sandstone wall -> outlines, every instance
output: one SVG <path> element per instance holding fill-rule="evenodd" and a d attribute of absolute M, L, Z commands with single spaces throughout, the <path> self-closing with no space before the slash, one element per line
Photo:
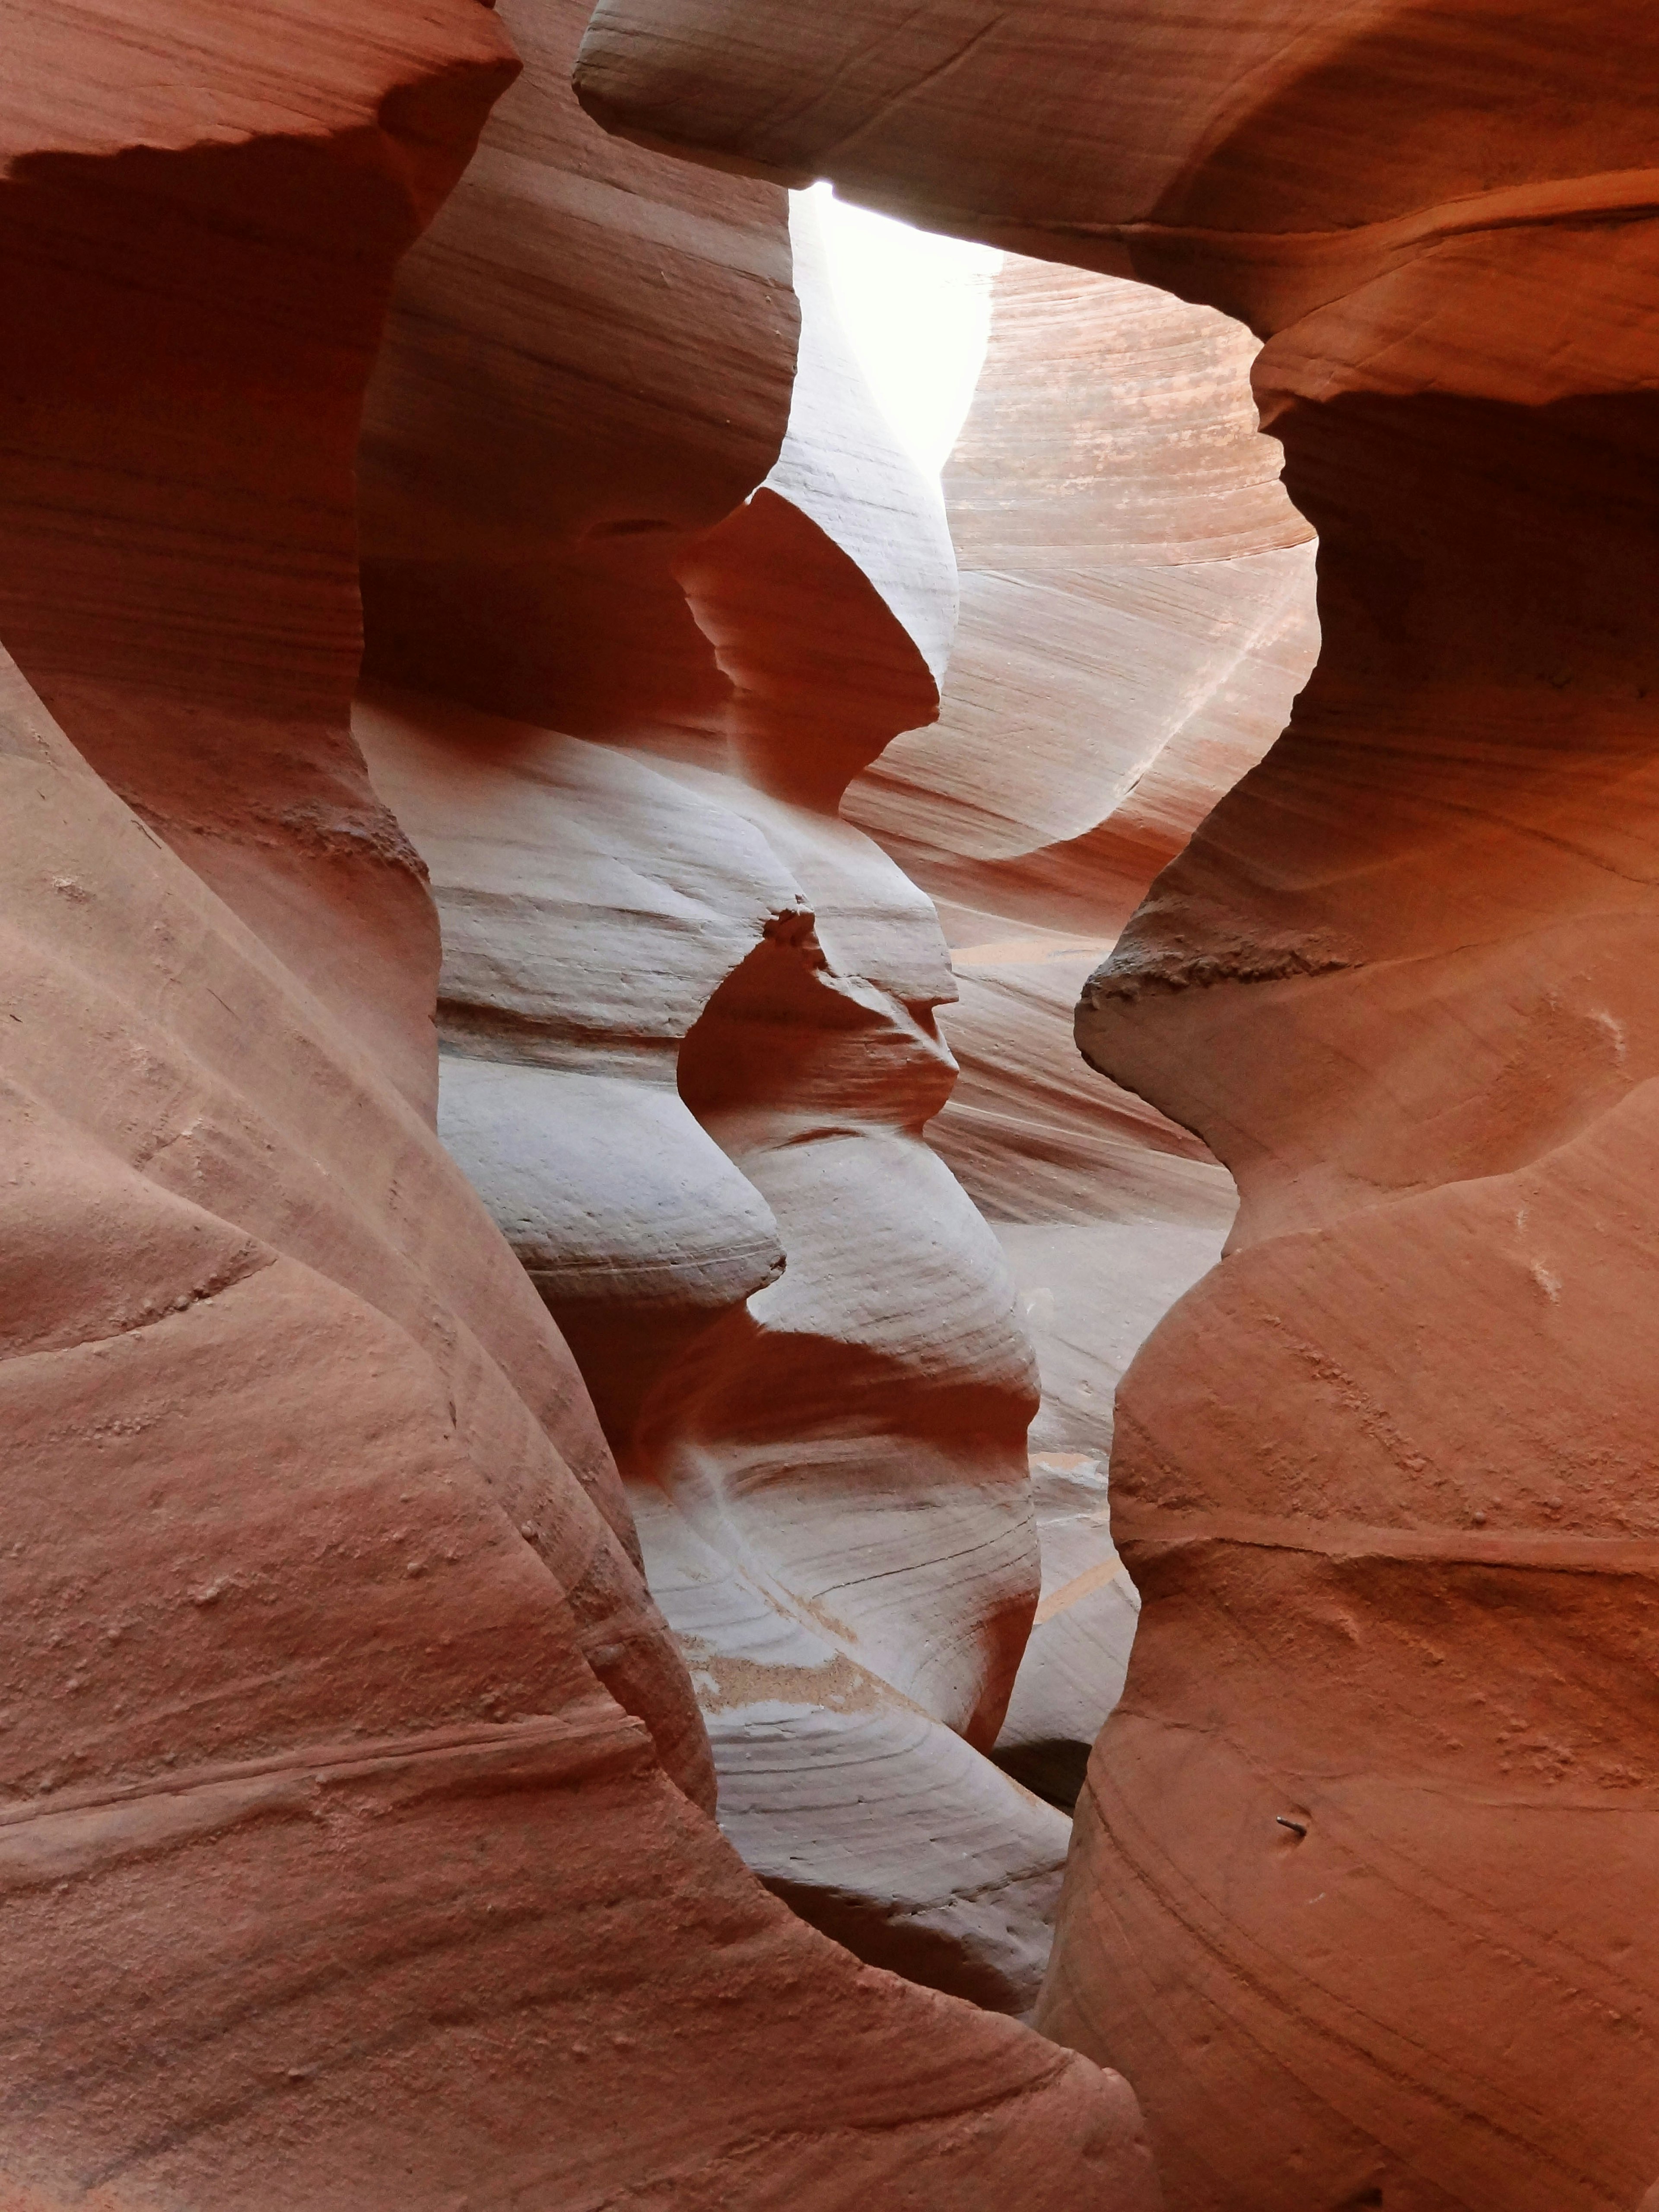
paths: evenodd
<path fill-rule="evenodd" d="M 1069 1832 L 988 1762 L 1039 1593 L 1024 1433 L 1036 1403 L 1031 1364 L 998 1246 L 921 1137 L 954 1075 L 933 1013 L 955 991 L 933 910 L 874 843 L 836 813 L 845 783 L 898 732 L 934 715 L 956 611 L 956 573 L 942 513 L 883 427 L 836 325 L 811 214 L 772 187 L 713 178 L 603 137 L 568 91 L 575 13 L 504 11 L 531 62 L 486 130 L 481 157 L 404 268 L 365 423 L 368 687 L 357 724 L 377 781 L 432 868 L 444 936 L 441 1127 L 568 1334 L 631 1489 L 650 1577 L 686 1650 L 711 1730 L 724 1829 L 777 1892 L 869 1960 L 1015 2013 L 1036 1998 Z M 764 394 L 767 412 L 727 419 L 726 386 L 748 347 L 738 389 Z M 686 346 L 682 332 L 708 289 L 708 336 Z M 639 445 L 642 386 L 655 444 Z"/>
<path fill-rule="evenodd" d="M 101 1 L 53 15 L 5 11 L 6 252 L 14 331 L 0 395 L 8 526 L 0 592 L 0 720 L 4 927 L 6 1467 L 0 1861 L 6 1927 L 0 2197 L 35 2211 L 447 2206 L 483 2197 L 527 2205 L 918 2203 L 1155 2201 L 1123 2084 L 1010 2023 L 860 1965 L 767 1896 L 707 1817 L 714 1778 L 688 1671 L 642 1580 L 632 1514 L 586 1390 L 542 1299 L 431 1130 L 436 921 L 418 866 L 368 780 L 344 722 L 356 655 L 352 451 L 395 258 L 440 204 L 514 65 L 501 19 L 467 0 L 389 0 L 342 15 L 291 0 L 224 12 L 188 0 Z M 694 487 L 698 525 L 763 472 L 789 384 L 780 234 L 750 281 L 781 317 L 756 402 Z"/>
<path fill-rule="evenodd" d="M 771 174 L 815 173 L 946 228 L 1160 284 L 1238 316 L 1267 340 L 1255 384 L 1295 502 L 1319 532 L 1322 655 L 1289 732 L 1167 872 L 1085 999 L 1079 1034 L 1095 1063 L 1201 1133 L 1236 1174 L 1244 1201 L 1231 1256 L 1155 1336 L 1125 1386 L 1114 1470 L 1116 1530 L 1147 1601 L 1127 1695 L 1095 1755 L 1042 2021 L 1050 2032 L 1125 2065 L 1144 2095 L 1175 2205 L 1603 2208 L 1637 2203 L 1659 2166 L 1647 1625 L 1651 1612 L 1645 1290 L 1653 1230 L 1644 945 L 1653 906 L 1650 455 L 1656 349 L 1651 107 L 1659 27 L 1619 0 L 1441 5 L 1149 1 L 1069 14 L 958 0 L 810 18 L 708 0 L 605 0 L 585 54 L 583 97 L 611 124 Z"/>

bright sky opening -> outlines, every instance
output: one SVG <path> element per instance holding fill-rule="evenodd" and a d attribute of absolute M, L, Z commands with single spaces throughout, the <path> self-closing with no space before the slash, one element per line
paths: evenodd
<path fill-rule="evenodd" d="M 937 477 L 960 432 L 983 363 L 989 332 L 992 283 L 1003 256 L 997 249 L 922 232 L 898 221 L 843 203 L 825 182 L 810 188 L 822 225 L 832 286 L 844 329 L 878 403 L 900 441 L 926 475 Z"/>

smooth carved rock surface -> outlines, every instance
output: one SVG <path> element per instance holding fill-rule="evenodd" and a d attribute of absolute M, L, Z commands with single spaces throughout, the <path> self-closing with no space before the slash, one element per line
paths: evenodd
<path fill-rule="evenodd" d="M 586 1397 L 533 1287 L 421 1118 L 275 956 L 92 775 L 6 662 L 0 675 L 9 946 L 6 1431 L 18 1534 L 7 1547 L 5 1775 L 0 1846 L 7 1936 L 0 2194 L 35 2211 L 447 2206 L 480 2190 L 564 2212 L 636 2194 L 698 2207 L 746 2200 L 847 2206 L 902 2183 L 926 2204 L 995 2206 L 1016 2187 L 1056 2209 L 1098 2185 L 1115 2205 L 1156 2203 L 1123 2086 L 1016 2027 L 859 1966 L 767 1897 L 681 1789 L 707 1794 L 707 1750 L 683 1668 L 626 1553 L 627 1513 Z"/>
<path fill-rule="evenodd" d="M 1646 1698 L 1655 1552 L 1647 1462 L 1652 1128 L 1653 594 L 1656 20 L 1612 0 L 1508 7 L 1154 1 L 1056 15 L 964 3 L 795 15 L 717 0 L 606 0 L 584 69 L 585 97 L 612 122 L 788 175 L 808 170 L 953 227 L 1157 282 L 1239 315 L 1267 339 L 1255 382 L 1294 501 L 1319 532 L 1323 654 L 1288 733 L 1165 875 L 1086 1000 L 1079 1031 L 1095 1062 L 1201 1132 L 1236 1174 L 1244 1200 L 1232 1255 L 1157 1334 L 1124 1387 L 1114 1470 L 1116 1528 L 1146 1601 L 1127 1694 L 1094 1759 L 1042 2020 L 1051 2033 L 1123 2063 L 1145 2096 L 1172 2204 L 1242 2210 L 1285 2203 L 1574 2212 L 1636 2203 L 1659 2166 L 1651 1869 L 1658 1816 Z"/>
<path fill-rule="evenodd" d="M 441 1127 L 574 1347 L 633 1493 L 651 1579 L 691 1661 L 713 1742 L 725 1831 L 777 1892 L 866 1958 L 1013 2013 L 1036 2001 L 1068 1836 L 1066 1821 L 988 1761 L 1039 1593 L 1024 1437 L 1036 1394 L 1012 1282 L 994 1237 L 921 1137 L 954 1075 L 933 1013 L 955 991 L 933 908 L 872 841 L 836 815 L 843 787 L 896 733 L 934 714 L 957 606 L 945 514 L 885 433 L 834 321 L 811 210 L 799 210 L 792 257 L 785 197 L 604 141 L 565 85 L 581 15 L 506 8 L 532 58 L 446 211 L 404 266 L 365 426 L 369 671 L 357 724 L 378 784 L 430 866 L 443 927 Z M 632 250 L 644 205 L 652 233 L 714 257 L 709 339 L 652 356 L 656 446 L 641 456 L 630 400 L 578 407 L 601 358 L 560 312 L 572 285 L 611 327 L 678 333 L 705 280 L 689 263 L 665 310 L 654 258 Z M 744 382 L 771 410 L 728 425 L 716 472 L 708 456 L 746 316 L 756 356 Z M 455 466 L 451 422 L 490 425 L 488 469 Z M 635 525 L 618 533 L 606 444 L 617 446 Z M 574 633 L 582 662 L 541 648 Z M 602 171 L 611 198 L 577 191 Z"/>
<path fill-rule="evenodd" d="M 0 654 L 4 1002 L 6 1530 L 0 1882 L 6 1900 L 0 2197 L 34 2212 L 449 2207 L 483 2197 L 567 2212 L 617 2203 L 979 2206 L 1156 2203 L 1132 2098 L 1120 2081 L 1007 2022 L 858 1964 L 768 1896 L 714 1828 L 708 1745 L 682 1659 L 640 1577 L 632 1516 L 588 1395 L 537 1291 L 430 1128 L 434 916 L 343 728 L 351 653 L 349 441 L 393 255 L 439 198 L 512 62 L 498 21 L 470 0 L 409 0 L 340 15 L 303 6 L 82 8 L 6 20 L 17 323 L 3 398 L 10 523 L 3 610 L 76 722 L 77 746 Z M 579 1219 L 558 1252 L 578 1275 L 601 1251 Z M 696 1190 L 674 1254 L 698 1274 Z M 745 1200 L 744 1233 L 770 1267 L 765 1209 Z M 307 842 L 325 798 L 345 848 Z M 725 1192 L 740 1179 L 707 1146 L 698 1171 Z M 169 811 L 200 783 L 203 817 Z"/>
<path fill-rule="evenodd" d="M 412 694 L 365 699 L 358 723 L 377 781 L 428 859 L 447 945 L 440 1125 L 570 1339 L 629 1480 L 652 1583 L 690 1658 L 714 1742 L 726 1831 L 780 1892 L 866 1954 L 1012 2010 L 1033 2002 L 1066 1841 L 1063 1820 L 1012 1787 L 958 1735 L 988 1747 L 1002 1714 L 1036 1595 L 1023 1436 L 1033 1401 L 1008 1285 L 992 1237 L 918 1134 L 950 1081 L 949 1060 L 913 1012 L 950 986 L 930 909 L 858 835 L 702 773 L 690 784 L 641 755 L 511 724 Z M 856 945 L 881 930 L 889 964 L 853 971 L 834 958 L 843 900 Z M 630 1039 L 625 993 L 684 1035 Z"/>
<path fill-rule="evenodd" d="M 1316 653 L 1312 531 L 1284 495 L 1275 447 L 1259 434 L 1249 378 L 1256 343 L 1237 324 L 1143 286 L 1007 256 L 997 278 L 987 362 L 945 481 L 951 526 L 962 570 L 962 614 L 938 723 L 900 738 L 851 788 L 847 808 L 933 895 L 951 904 L 1097 939 L 1114 937 L 1159 870 L 1180 850 L 1218 798 L 1254 765 L 1281 731 Z"/>
<path fill-rule="evenodd" d="M 0 92 L 0 264 L 11 330 L 0 454 L 0 637 L 96 770 L 384 1057 L 406 1092 L 431 1112 L 436 931 L 415 856 L 368 785 L 348 726 L 360 639 L 352 469 L 359 417 L 395 264 L 465 164 L 487 110 L 516 68 L 499 26 L 471 0 L 366 0 L 347 27 L 313 0 L 268 0 L 243 21 L 197 0 L 88 0 L 64 10 L 8 4 L 0 14 L 6 68 Z"/>
<path fill-rule="evenodd" d="M 994 1226 L 1016 1277 L 1042 1370 L 1043 1404 L 1029 1440 L 1044 1571 L 1037 1612 L 995 1757 L 1060 1805 L 1075 1802 L 1091 1747 L 1120 1695 L 1137 1619 L 1138 1597 L 1111 1540 L 1105 1485 L 1115 1388 L 1137 1348 L 1172 1304 L 1218 1259 L 1237 1203 L 1231 1178 L 1199 1142 L 1126 1092 L 1109 1097 L 1078 1056 L 1071 1031 L 1078 992 L 1156 873 L 1280 732 L 1316 650 L 1311 532 L 1279 484 L 1279 450 L 1259 434 L 1249 377 L 1256 343 L 1223 316 L 1133 283 L 1006 257 L 996 283 L 985 368 L 945 479 L 951 531 L 963 566 L 962 614 L 937 726 L 902 735 L 853 784 L 844 808 L 941 901 L 961 999 L 942 1018 L 963 1076 L 927 1134 Z"/>

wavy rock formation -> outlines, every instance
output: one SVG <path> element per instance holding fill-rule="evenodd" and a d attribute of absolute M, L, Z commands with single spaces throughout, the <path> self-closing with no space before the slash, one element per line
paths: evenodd
<path fill-rule="evenodd" d="M 691 1661 L 714 1745 L 724 1830 L 775 1890 L 866 1959 L 1013 2013 L 1036 2002 L 1068 1837 L 1066 1822 L 988 1763 L 1039 1591 L 1024 1437 L 1036 1394 L 1012 1287 L 994 1238 L 921 1137 L 954 1075 L 933 1015 L 955 992 L 933 910 L 873 842 L 836 815 L 844 786 L 898 732 L 936 714 L 957 587 L 945 517 L 881 427 L 834 321 L 811 210 L 798 210 L 793 267 L 805 315 L 797 368 L 785 196 L 692 171 L 602 138 L 564 86 L 580 22 L 507 9 L 531 58 L 470 173 L 404 270 L 365 425 L 368 668 L 357 725 L 376 779 L 431 868 L 443 927 L 441 1129 L 536 1280 L 581 1364 L 635 1498 L 650 1578 Z M 580 411 L 599 366 L 588 323 L 667 332 L 688 314 L 629 242 L 640 228 L 727 257 L 708 342 L 651 355 L 656 447 L 641 456 L 632 386 Z M 736 420 L 713 470 L 711 434 L 748 319 L 769 416 Z M 489 466 L 458 464 L 450 424 L 487 426 Z M 611 444 L 635 514 L 618 535 Z M 556 301 L 586 285 L 575 341 Z M 602 169 L 611 198 L 576 189 Z M 601 224 L 629 225 L 612 254 Z"/>
<path fill-rule="evenodd" d="M 467 0 L 368 0 L 347 31 L 313 0 L 267 0 L 243 22 L 196 0 L 93 0 L 64 12 L 7 4 L 0 263 L 12 329 L 0 470 L 0 635 L 70 737 L 108 781 L 385 1059 L 405 1091 L 431 1112 L 436 930 L 414 854 L 368 786 L 348 726 L 360 641 L 352 468 L 359 415 L 395 264 L 466 163 L 485 113 L 516 67 L 499 27 Z"/>
<path fill-rule="evenodd" d="M 962 613 L 939 721 L 900 738 L 856 782 L 847 807 L 938 900 L 974 911 L 982 939 L 995 938 L 997 919 L 1097 940 L 1115 937 L 1153 878 L 1280 732 L 1316 653 L 1311 529 L 1284 495 L 1276 447 L 1259 435 L 1249 377 L 1257 345 L 1239 325 L 1142 286 L 1007 255 L 994 284 L 991 340 L 973 405 L 945 477 L 951 526 L 962 571 Z"/>
<path fill-rule="evenodd" d="M 242 9 L 105 3 L 4 18 L 13 324 L 3 405 L 9 532 L 0 629 L 18 634 L 74 725 L 75 744 L 0 654 L 3 1006 L 6 1528 L 0 1847 L 8 1966 L 0 2010 L 0 2198 L 36 2212 L 447 2207 L 867 2203 L 1152 2206 L 1156 2193 L 1124 2085 L 1016 2026 L 859 1965 L 764 1893 L 708 1820 L 709 1752 L 684 1665 L 639 1575 L 631 1516 L 586 1394 L 540 1297 L 430 1128 L 434 915 L 344 730 L 353 641 L 349 448 L 393 257 L 438 199 L 513 63 L 497 20 L 469 0 L 374 0 L 350 14 L 268 0 Z"/>
<path fill-rule="evenodd" d="M 1256 344 L 1236 323 L 1142 286 L 1006 256 L 996 282 L 985 368 L 945 480 L 951 525 L 963 565 L 962 614 L 937 726 L 901 736 L 851 787 L 844 809 L 940 901 L 961 995 L 943 1022 L 963 1076 L 928 1135 L 994 1225 L 1018 1283 L 1043 1376 L 1043 1405 L 1029 1441 L 1044 1569 L 1038 1612 L 995 1754 L 1009 1771 L 1066 1807 L 1075 1802 L 1092 1744 L 1122 1688 L 1139 1601 L 1113 1545 L 1105 1503 L 1114 1389 L 1136 1350 L 1170 1305 L 1218 1259 L 1237 1204 L 1231 1181 L 1201 1145 L 1126 1091 L 1108 1097 L 1078 1057 L 1071 1030 L 1079 990 L 1153 878 L 1281 730 L 1316 650 L 1310 531 L 1282 492 L 1277 448 L 1257 434 L 1249 377 Z"/>
<path fill-rule="evenodd" d="M 82 763 L 6 663 L 0 672 L 9 945 L 6 1437 L 16 1498 L 6 1558 L 6 1771 L 0 1844 L 7 1940 L 0 2194 L 35 2211 L 448 2205 L 480 2188 L 562 2211 L 632 2194 L 845 2205 L 903 2179 L 925 2203 L 996 2205 L 1016 2186 L 1057 2209 L 1097 2183 L 1126 2206 L 1154 2203 L 1123 2087 L 1013 2026 L 860 1967 L 766 1897 L 671 1778 L 703 1795 L 708 1757 L 684 1671 L 611 1525 L 627 1516 L 585 1397 L 532 1287 L 422 1121 L 284 966 Z"/>
<path fill-rule="evenodd" d="M 1545 0 L 1534 7 L 1133 3 L 1054 18 L 960 1 L 816 15 L 716 0 L 605 0 L 584 67 L 584 97 L 611 122 L 781 174 L 817 173 L 954 228 L 1158 282 L 1237 314 L 1268 339 L 1255 380 L 1294 500 L 1320 532 L 1323 656 L 1290 731 L 1166 874 L 1087 999 L 1079 1029 L 1091 1059 L 1202 1133 L 1236 1174 L 1244 1201 L 1231 1256 L 1155 1335 L 1124 1389 L 1114 1469 L 1115 1527 L 1146 1601 L 1127 1692 L 1094 1759 L 1042 2020 L 1051 2033 L 1124 2064 L 1145 2096 L 1173 2205 L 1356 2206 L 1579 2212 L 1634 2204 L 1659 2167 L 1659 1960 L 1648 1932 L 1659 1806 L 1647 1728 L 1654 1518 L 1646 1482 L 1653 1027 L 1643 955 L 1655 915 L 1651 450 L 1658 344 L 1652 121 L 1659 22 L 1613 0 Z"/>

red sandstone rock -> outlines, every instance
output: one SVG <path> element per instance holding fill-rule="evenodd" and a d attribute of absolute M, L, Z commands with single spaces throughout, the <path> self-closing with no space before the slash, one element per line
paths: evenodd
<path fill-rule="evenodd" d="M 20 1534 L 8 1545 L 6 1781 L 0 1843 L 7 1938 L 0 2197 L 33 2208 L 439 2207 L 483 2190 L 563 2211 L 630 2193 L 710 2209 L 732 2196 L 842 2207 L 901 2185 L 931 2205 L 998 2205 L 1014 2185 L 1058 2209 L 1097 2184 L 1127 2206 L 1156 2202 L 1122 2087 L 1016 2027 L 859 1966 L 762 1894 L 583 1661 L 641 1684 L 666 1750 L 684 1679 L 572 1463 L 614 1504 L 607 1461 L 540 1303 L 427 1128 L 284 969 L 81 763 L 6 664 L 0 718 L 11 967 L 3 1044 L 11 1123 L 6 1430 Z"/>
<path fill-rule="evenodd" d="M 358 722 L 379 782 L 431 865 L 445 925 L 443 1128 L 569 1334 L 637 1499 L 653 1580 L 674 1610 L 712 1726 L 726 1832 L 781 1894 L 871 1959 L 1010 2011 L 1034 2002 L 1066 1841 L 1066 1824 L 979 1756 L 997 1734 L 1038 1590 L 1024 1440 L 1034 1394 L 1007 1274 L 992 1237 L 920 1137 L 952 1077 L 932 1012 L 954 990 L 933 911 L 871 841 L 836 817 L 844 783 L 901 729 L 934 711 L 955 610 L 955 574 L 942 515 L 882 431 L 832 322 L 809 217 L 797 238 L 797 279 L 813 304 L 779 459 L 754 499 L 672 554 L 672 568 L 730 696 L 694 720 L 674 690 L 600 744 L 404 690 L 369 692 Z M 483 696 L 514 656 L 522 607 L 470 582 L 462 600 L 504 634 L 502 651 L 455 652 L 453 684 Z M 491 307 L 446 291 L 429 267 L 393 319 L 415 349 L 436 297 L 457 323 Z M 544 723 L 580 722 L 586 695 L 544 667 L 534 705 Z M 560 230 L 525 205 L 514 234 L 522 262 L 557 259 Z M 624 660 L 647 608 L 611 601 L 611 650 Z M 608 149 L 642 165 L 665 196 L 697 174 Z M 378 637 L 370 596 L 371 663 L 386 670 L 399 647 Z M 371 415 L 376 444 L 398 453 L 408 438 Z M 678 404 L 700 404 L 698 355 Z M 389 477 L 376 499 L 414 505 Z"/>
<path fill-rule="evenodd" d="M 1052 2032 L 1124 2063 L 1146 2097 L 1172 2204 L 1238 2211 L 1298 2203 L 1568 2212 L 1636 2203 L 1659 2161 L 1650 1874 L 1655 1816 L 1644 1692 L 1652 1558 L 1646 1492 L 1649 1103 L 1651 700 L 1652 127 L 1659 23 L 1618 1 L 1526 9 L 1146 0 L 1050 19 L 971 4 L 795 14 L 715 0 L 605 0 L 583 71 L 584 97 L 611 122 L 781 174 L 817 173 L 957 228 L 1153 279 L 1237 314 L 1269 338 L 1255 380 L 1296 501 L 1320 532 L 1323 657 L 1290 732 L 1165 876 L 1087 999 L 1079 1031 L 1094 1060 L 1200 1131 L 1236 1172 L 1244 1199 L 1236 1253 L 1163 1327 L 1126 1384 L 1114 1471 L 1118 1531 L 1147 1601 L 1127 1694 L 1095 1756 L 1043 2021 Z"/>
<path fill-rule="evenodd" d="M 1 15 L 0 138 L 6 158 L 0 263 L 12 336 L 4 376 L 9 428 L 0 452 L 0 637 L 91 763 L 384 1058 L 407 1093 L 430 1109 L 434 1078 L 429 1002 L 439 947 L 415 856 L 369 788 L 347 726 L 359 644 L 353 469 L 359 412 L 395 263 L 465 165 L 486 111 L 516 68 L 498 23 L 471 0 L 365 0 L 347 27 L 314 0 L 272 0 L 233 16 L 202 0 L 94 0 L 65 11 L 7 4 Z"/>
<path fill-rule="evenodd" d="M 418 1110 L 430 1084 L 431 909 L 343 730 L 351 649 L 349 438 L 392 258 L 452 178 L 507 59 L 498 26 L 472 4 L 387 3 L 339 19 L 301 8 L 88 9 L 7 26 L 19 159 L 7 180 L 22 343 L 9 358 L 10 535 L 0 628 L 22 635 L 106 782 L 0 656 L 8 1146 L 4 1389 L 13 1525 L 6 1540 L 0 1877 L 6 1899 L 0 2198 L 40 2209 L 434 2208 L 483 2195 L 530 2206 L 763 2203 L 1072 2206 L 1082 2190 L 1136 2212 L 1157 2196 L 1124 2085 L 1020 2029 L 860 1966 L 765 1896 L 698 1808 L 711 1779 L 690 1681 L 634 1565 L 629 1513 L 586 1396 L 538 1297 Z M 343 861 L 334 833 L 394 854 Z"/>
<path fill-rule="evenodd" d="M 997 281 L 987 363 L 947 478 L 951 529 L 965 564 L 960 623 L 937 726 L 902 735 L 851 787 L 845 808 L 943 902 L 961 996 L 943 1023 L 964 1075 L 928 1135 L 993 1223 L 1015 1273 L 1042 1370 L 1043 1407 L 1030 1438 L 1044 1574 L 1038 1613 L 995 1755 L 1065 1804 L 1075 1799 L 1091 1746 L 1121 1689 L 1139 1602 L 1112 1544 L 1103 1504 L 1115 1387 L 1135 1350 L 1171 1304 L 1218 1259 L 1237 1204 L 1231 1179 L 1196 1141 L 1126 1093 L 1109 1100 L 1078 1057 L 1071 1032 L 1077 992 L 1148 884 L 1222 793 L 1277 736 L 1315 651 L 1310 533 L 1278 484 L 1278 450 L 1258 434 L 1248 378 L 1255 343 L 1235 324 L 1140 286 L 1008 258 Z"/>

